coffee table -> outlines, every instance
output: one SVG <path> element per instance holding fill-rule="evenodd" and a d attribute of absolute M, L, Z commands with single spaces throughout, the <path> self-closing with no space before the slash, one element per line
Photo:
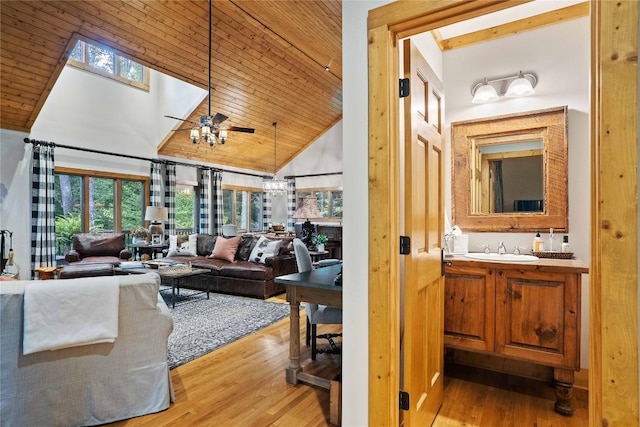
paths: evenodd
<path fill-rule="evenodd" d="M 171 286 L 172 290 L 172 308 L 175 308 L 176 288 L 179 294 L 180 287 L 185 287 L 185 285 L 192 285 L 197 281 L 199 285 L 206 284 L 206 290 L 193 295 L 201 294 L 206 292 L 207 299 L 209 299 L 210 286 L 208 278 L 210 271 L 209 269 L 192 268 L 191 270 L 173 270 L 165 271 L 164 269 L 152 270 L 158 272 L 161 278 L 161 284 L 167 286 Z"/>
<path fill-rule="evenodd" d="M 194 283 L 200 285 L 199 288 L 206 286 L 206 290 L 193 294 L 198 295 L 203 293 L 207 293 L 207 299 L 209 299 L 210 287 L 210 282 L 208 277 L 210 269 L 192 268 L 189 270 L 160 268 L 156 269 L 146 267 L 134 268 L 124 268 L 118 267 L 114 269 L 116 274 L 142 274 L 151 272 L 155 272 L 159 274 L 161 279 L 161 285 L 167 286 L 171 286 L 172 292 L 172 308 L 175 308 L 176 289 L 179 292 L 180 287 L 188 287 Z"/>

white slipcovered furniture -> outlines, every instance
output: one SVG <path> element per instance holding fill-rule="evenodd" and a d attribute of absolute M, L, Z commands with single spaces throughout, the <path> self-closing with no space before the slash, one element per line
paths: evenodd
<path fill-rule="evenodd" d="M 167 361 L 168 338 L 173 326 L 171 314 L 159 294 L 160 279 L 156 272 L 138 275 L 83 278 L 43 282 L 31 281 L 0 282 L 0 418 L 2 426 L 72 426 L 101 424 L 164 410 L 169 407 L 173 394 Z M 71 286 L 102 287 L 111 286 L 112 297 L 114 284 L 117 290 L 114 315 L 117 315 L 117 336 L 112 341 L 23 354 L 24 330 L 33 330 L 34 321 L 24 319 L 25 287 L 31 285 L 27 298 L 29 314 L 34 306 L 30 301 L 36 284 L 45 284 L 70 294 L 67 301 L 51 303 L 48 310 L 69 313 L 74 310 L 63 306 L 83 307 L 88 299 L 75 292 L 68 292 Z"/>

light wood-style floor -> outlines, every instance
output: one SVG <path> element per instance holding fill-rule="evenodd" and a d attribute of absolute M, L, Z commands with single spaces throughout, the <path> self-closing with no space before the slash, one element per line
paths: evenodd
<path fill-rule="evenodd" d="M 303 385 L 294 386 L 286 383 L 284 371 L 288 363 L 289 339 L 289 317 L 248 336 L 171 371 L 176 400 L 169 409 L 162 412 L 115 423 L 110 425 L 131 427 L 138 426 L 256 426 L 329 426 L 329 391 L 320 388 Z M 461 369 L 451 369 L 451 375 L 445 375 L 444 403 L 434 424 L 435 427 L 453 426 L 522 427 L 582 427 L 588 425 L 587 402 L 575 401 L 576 412 L 573 417 L 563 417 L 553 411 L 553 390 L 550 385 L 530 382 L 524 383 L 502 375 Z M 302 339 L 301 360 L 305 370 L 330 378 L 340 372 L 340 356 L 319 354 L 316 362 L 311 363 L 308 350 Z M 301 315 L 301 331 L 305 330 L 306 319 Z M 336 327 L 325 326 L 323 331 L 330 331 Z M 270 300 L 283 302 L 282 296 Z M 376 426 L 375 420 L 371 420 L 370 426 Z"/>

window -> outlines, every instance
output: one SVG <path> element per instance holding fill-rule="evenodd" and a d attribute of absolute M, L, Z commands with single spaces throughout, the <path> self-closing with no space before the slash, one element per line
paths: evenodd
<path fill-rule="evenodd" d="M 197 186 L 185 184 L 176 184 L 176 231 L 180 234 L 186 232 L 194 232 L 199 223 L 199 191 Z"/>
<path fill-rule="evenodd" d="M 223 190 L 223 224 L 235 224 L 238 232 L 257 231 L 263 231 L 262 212 L 262 190 L 253 188 L 243 188 L 225 187 Z"/>
<path fill-rule="evenodd" d="M 97 172 L 63 168 L 56 168 L 55 179 L 55 226 L 58 254 L 63 254 L 70 249 L 73 235 L 79 232 L 128 232 L 135 227 L 144 225 L 144 211 L 149 199 L 149 183 L 147 177 L 106 173 L 102 174 Z"/>
<path fill-rule="evenodd" d="M 79 40 L 70 54 L 68 64 L 121 82 L 126 83 L 145 90 L 149 90 L 149 72 L 148 68 L 130 59 L 120 55 L 110 48 L 100 47 L 81 40 Z"/>
<path fill-rule="evenodd" d="M 298 207 L 303 197 L 312 196 L 316 197 L 318 208 L 322 215 L 321 220 L 334 221 L 341 221 L 343 213 L 342 190 L 334 189 L 301 189 L 296 191 L 297 205 Z"/>

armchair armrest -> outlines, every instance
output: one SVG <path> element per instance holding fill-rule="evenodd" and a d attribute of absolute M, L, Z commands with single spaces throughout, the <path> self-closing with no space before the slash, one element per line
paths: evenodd
<path fill-rule="evenodd" d="M 297 267 L 296 260 L 294 255 L 286 254 L 288 255 L 280 255 L 273 257 L 265 259 L 265 266 L 273 268 L 273 276 L 278 276 L 297 272 Z"/>
<path fill-rule="evenodd" d="M 80 261 L 80 256 L 78 252 L 74 250 L 70 250 L 65 256 L 65 261 L 68 263 L 76 262 Z"/>
<path fill-rule="evenodd" d="M 127 260 L 131 259 L 133 255 L 131 251 L 127 249 L 124 249 L 120 251 L 119 256 L 120 259 Z"/>

